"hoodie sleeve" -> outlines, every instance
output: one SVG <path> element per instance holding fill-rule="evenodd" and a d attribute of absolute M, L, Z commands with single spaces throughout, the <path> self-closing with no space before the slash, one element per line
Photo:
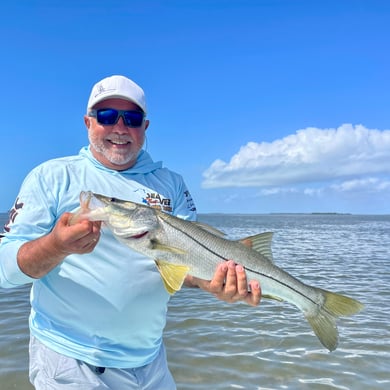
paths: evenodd
<path fill-rule="evenodd" d="M 55 213 L 53 210 L 53 201 L 50 189 L 45 185 L 44 176 L 39 170 L 35 169 L 27 176 L 22 185 L 17 198 L 10 212 L 10 218 L 5 227 L 5 233 L 0 242 L 0 287 L 9 288 L 33 282 L 35 280 L 22 272 L 19 267 L 17 261 L 17 256 L 19 249 L 24 243 L 35 239 L 46 234 L 51 230 L 55 220 Z"/>
<path fill-rule="evenodd" d="M 17 254 L 19 249 L 23 242 L 15 242 L 10 241 L 7 237 L 1 239 L 0 248 L 0 287 L 5 288 L 10 288 L 25 284 L 31 283 L 35 280 L 22 272 L 19 267 L 17 263 Z"/>
<path fill-rule="evenodd" d="M 197 218 L 196 207 L 190 192 L 187 187 L 182 177 L 179 174 L 176 179 L 177 181 L 176 187 L 177 189 L 177 196 L 174 207 L 173 211 L 173 215 L 183 219 L 192 221 L 196 221 Z"/>

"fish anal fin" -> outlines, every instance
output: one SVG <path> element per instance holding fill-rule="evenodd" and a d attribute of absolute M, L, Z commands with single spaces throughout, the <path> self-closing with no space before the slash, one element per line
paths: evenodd
<path fill-rule="evenodd" d="M 273 257 L 271 247 L 273 232 L 264 232 L 238 240 L 241 244 L 254 250 L 258 252 L 264 256 L 273 263 Z"/>
<path fill-rule="evenodd" d="M 156 260 L 156 264 L 159 271 L 164 284 L 165 288 L 169 294 L 173 294 L 180 290 L 185 278 L 189 271 L 190 267 L 182 265 L 173 264 L 163 260 Z"/>
<path fill-rule="evenodd" d="M 277 296 L 273 295 L 266 294 L 262 294 L 261 298 L 263 299 L 263 298 L 275 300 L 281 302 L 285 301 L 281 298 Z"/>

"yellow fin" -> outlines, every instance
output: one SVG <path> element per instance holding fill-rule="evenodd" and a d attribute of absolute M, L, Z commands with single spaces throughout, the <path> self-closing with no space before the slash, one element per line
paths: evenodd
<path fill-rule="evenodd" d="M 156 260 L 156 264 L 162 278 L 164 285 L 166 289 L 169 294 L 173 294 L 180 290 L 185 278 L 188 273 L 190 268 L 188 266 L 182 265 L 173 264 L 163 260 Z"/>
<path fill-rule="evenodd" d="M 340 316 L 348 316 L 359 312 L 365 306 L 357 300 L 339 294 L 330 292 L 325 290 L 321 290 L 324 296 L 324 301 L 323 306 L 319 308 L 318 312 L 314 315 L 305 315 L 314 332 L 325 347 L 330 351 L 336 350 L 338 343 L 338 332 L 336 324 L 336 318 Z"/>
<path fill-rule="evenodd" d="M 352 298 L 336 293 L 331 292 L 326 290 L 321 290 L 325 297 L 325 301 L 324 306 L 325 310 L 326 310 L 333 315 L 338 316 L 349 316 L 355 314 L 360 311 L 364 308 L 364 304 Z"/>
<path fill-rule="evenodd" d="M 160 243 L 158 240 L 154 239 L 152 240 L 151 241 L 151 245 L 152 249 L 178 254 L 186 254 L 187 252 L 185 250 Z"/>
<path fill-rule="evenodd" d="M 285 301 L 283 299 L 279 297 L 274 295 L 265 294 L 263 295 L 262 293 L 261 298 L 261 299 L 265 298 L 266 299 L 270 299 L 275 300 L 281 302 Z"/>
<path fill-rule="evenodd" d="M 259 234 L 258 234 L 244 238 L 239 240 L 239 242 L 248 247 L 262 254 L 269 260 L 273 263 L 273 257 L 271 247 L 273 232 L 264 232 Z"/>

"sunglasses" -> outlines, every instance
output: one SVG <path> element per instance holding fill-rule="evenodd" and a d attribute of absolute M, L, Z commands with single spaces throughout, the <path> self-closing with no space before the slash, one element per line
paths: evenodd
<path fill-rule="evenodd" d="M 113 125 L 117 123 L 120 117 L 122 117 L 125 125 L 128 127 L 136 128 L 141 126 L 143 122 L 145 114 L 141 111 L 131 110 L 119 110 L 111 108 L 106 108 L 104 109 L 90 110 L 88 114 L 91 117 L 95 117 L 98 123 L 105 125 Z"/>

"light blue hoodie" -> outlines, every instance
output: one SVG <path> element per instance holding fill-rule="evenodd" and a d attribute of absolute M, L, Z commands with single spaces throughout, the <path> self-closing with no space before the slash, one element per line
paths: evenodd
<path fill-rule="evenodd" d="M 96 161 L 87 147 L 80 150 L 79 155 L 51 160 L 40 165 L 30 172 L 23 183 L 11 214 L 11 220 L 6 226 L 7 232 L 0 242 L 0 286 L 7 288 L 32 282 L 30 326 L 31 333 L 51 349 L 96 366 L 124 368 L 139 367 L 149 363 L 157 356 L 162 340 L 162 334 L 166 319 L 167 303 L 169 299 L 153 260 L 135 252 L 117 241 L 107 229 L 103 229 L 99 243 L 91 254 L 80 255 L 74 254 L 67 257 L 54 269 L 41 279 L 33 279 L 24 274 L 18 267 L 16 258 L 18 250 L 23 243 L 40 237 L 50 232 L 62 213 L 75 211 L 79 206 L 79 193 L 88 190 L 108 196 L 161 206 L 164 210 L 184 219 L 196 220 L 196 211 L 188 190 L 181 176 L 163 167 L 161 162 L 153 162 L 147 152 L 142 151 L 135 166 L 125 171 L 116 171 L 108 169 Z"/>

